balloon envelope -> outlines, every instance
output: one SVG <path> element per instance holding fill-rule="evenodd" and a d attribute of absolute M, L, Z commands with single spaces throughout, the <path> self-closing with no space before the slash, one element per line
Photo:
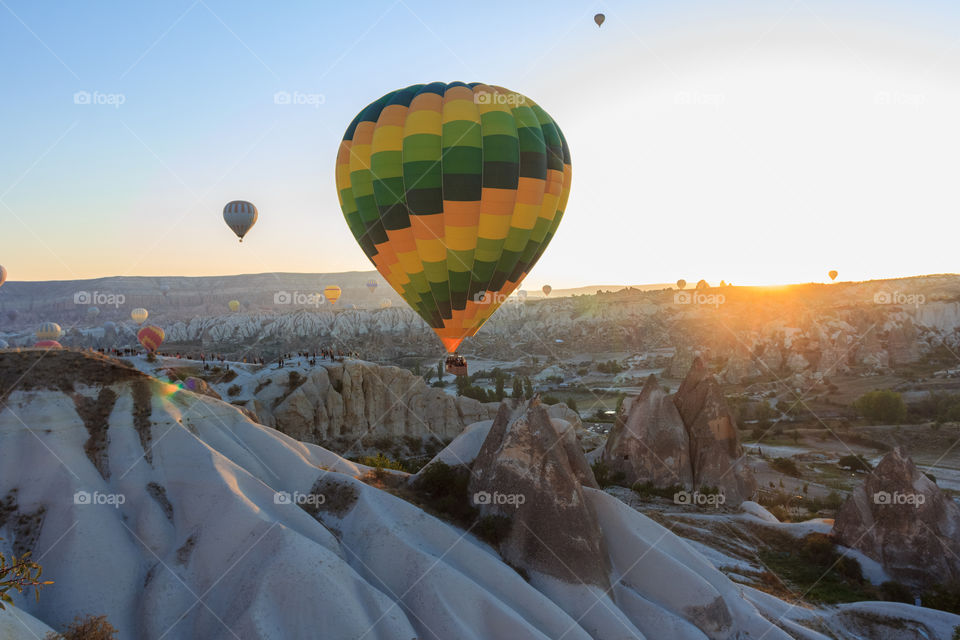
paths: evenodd
<path fill-rule="evenodd" d="M 59 339 L 62 334 L 62 329 L 57 323 L 47 322 L 41 325 L 37 331 L 36 334 L 37 339 L 41 341 L 48 340 L 54 341 Z"/>
<path fill-rule="evenodd" d="M 258 211 L 252 203 L 240 200 L 228 202 L 223 209 L 223 217 L 226 223 L 237 236 L 241 243 L 245 236 L 255 224 L 258 218 Z"/>
<path fill-rule="evenodd" d="M 832 270 L 828 272 L 828 274 L 831 280 L 835 280 L 838 276 L 838 272 L 836 270 Z"/>
<path fill-rule="evenodd" d="M 36 348 L 61 349 L 62 345 L 58 341 L 54 340 L 41 340 L 36 342 L 34 346 Z"/>
<path fill-rule="evenodd" d="M 682 290 L 686 287 L 687 283 L 684 279 L 679 279 L 676 283 L 677 288 L 681 290 Z"/>
<path fill-rule="evenodd" d="M 380 304 L 380 308 L 383 309 L 388 308 L 392 306 L 392 301 L 389 299 L 383 299 Z"/>
<path fill-rule="evenodd" d="M 366 286 L 371 294 L 374 293 L 378 285 L 377 281 L 375 279 L 371 279 L 367 281 Z"/>
<path fill-rule="evenodd" d="M 134 322 L 139 325 L 143 324 L 145 322 L 149 315 L 147 310 L 143 308 L 135 308 L 131 313 L 131 317 Z"/>
<path fill-rule="evenodd" d="M 156 351 L 163 342 L 165 334 L 162 328 L 151 325 L 141 328 L 137 335 L 139 343 L 150 352 Z"/>
<path fill-rule="evenodd" d="M 556 232 L 569 196 L 571 173 L 569 149 L 557 124 L 540 106 L 519 93 L 489 85 L 439 82 L 392 91 L 366 107 L 347 128 L 337 156 L 336 179 L 340 204 L 352 234 L 383 277 L 436 332 L 450 353 L 466 338 L 475 334 L 531 270 Z M 485 302 L 479 299 L 486 291 L 494 294 Z"/>
<path fill-rule="evenodd" d="M 238 311 L 240 307 L 240 302 L 237 300 L 231 300 L 228 304 L 230 310 L 234 312 Z"/>
<path fill-rule="evenodd" d="M 91 306 L 93 307 L 89 307 L 87 311 L 87 315 L 92 318 L 96 318 L 100 313 L 100 309 L 95 306 Z"/>
<path fill-rule="evenodd" d="M 334 285 L 330 285 L 325 288 L 323 293 L 326 299 L 330 301 L 331 304 L 335 304 L 340 297 L 342 293 L 341 287 Z"/>
<path fill-rule="evenodd" d="M 549 285 L 544 285 L 542 288 L 543 293 L 547 296 L 549 296 L 552 291 L 552 287 Z"/>
<path fill-rule="evenodd" d="M 594 16 L 594 20 L 598 27 L 602 25 L 605 20 L 605 15 L 601 13 L 599 13 Z"/>

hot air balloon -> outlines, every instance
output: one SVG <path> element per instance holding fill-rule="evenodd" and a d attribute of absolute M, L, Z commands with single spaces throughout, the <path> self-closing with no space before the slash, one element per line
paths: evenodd
<path fill-rule="evenodd" d="M 6 280 L 7 278 L 7 272 L 6 268 L 1 265 L 0 266 L 0 286 L 2 286 Z"/>
<path fill-rule="evenodd" d="M 676 283 L 676 285 L 679 290 L 683 290 L 686 287 L 687 283 L 684 279 L 679 279 Z"/>
<path fill-rule="evenodd" d="M 366 286 L 371 294 L 373 294 L 378 286 L 378 284 L 376 280 L 375 279 L 371 279 L 367 281 Z"/>
<path fill-rule="evenodd" d="M 528 296 L 528 292 L 525 290 L 520 290 L 517 295 L 520 301 L 526 301 L 526 300 Z"/>
<path fill-rule="evenodd" d="M 340 204 L 352 234 L 383 277 L 436 332 L 449 353 L 454 353 L 464 338 L 474 335 L 532 269 L 556 232 L 569 196 L 571 173 L 569 148 L 557 124 L 540 106 L 519 93 L 489 84 L 437 83 L 415 85 L 386 94 L 363 109 L 349 125 L 340 146 L 335 170 Z M 489 291 L 493 301 L 485 304 L 478 297 Z"/>
<path fill-rule="evenodd" d="M 41 325 L 36 332 L 36 336 L 39 341 L 43 341 L 47 340 L 54 341 L 58 340 L 62 334 L 62 329 L 57 323 L 47 322 Z"/>
<path fill-rule="evenodd" d="M 334 285 L 330 285 L 325 288 L 323 293 L 325 297 L 331 304 L 335 304 L 340 297 L 342 293 L 341 287 Z"/>
<path fill-rule="evenodd" d="M 164 340 L 165 334 L 162 328 L 150 325 L 139 330 L 137 336 L 140 343 L 148 352 L 153 353 L 160 347 Z"/>
<path fill-rule="evenodd" d="M 601 13 L 599 13 L 594 16 L 594 20 L 598 27 L 599 27 L 604 23 L 605 19 L 605 15 Z"/>
<path fill-rule="evenodd" d="M 380 308 L 383 309 L 390 308 L 392 305 L 392 301 L 389 299 L 383 299 L 380 304 Z"/>
<path fill-rule="evenodd" d="M 258 212 L 256 208 L 251 202 L 239 200 L 229 202 L 224 208 L 223 213 L 224 220 L 231 229 L 238 237 L 240 242 L 255 224 L 258 218 Z"/>
<path fill-rule="evenodd" d="M 147 310 L 143 308 L 135 308 L 131 313 L 131 318 L 136 324 L 141 325 L 145 322 L 149 315 Z"/>
<path fill-rule="evenodd" d="M 236 312 L 239 310 L 240 306 L 240 302 L 237 300 L 231 300 L 228 304 L 229 308 L 232 312 Z"/>
<path fill-rule="evenodd" d="M 545 285 L 541 288 L 545 296 L 549 296 L 552 291 L 552 287 L 549 285 Z"/>
<path fill-rule="evenodd" d="M 87 309 L 87 315 L 90 319 L 94 319 L 98 317 L 100 313 L 100 309 L 96 306 L 92 306 Z"/>
<path fill-rule="evenodd" d="M 159 287 L 161 293 L 165 298 L 171 289 L 170 285 L 166 284 L 164 284 Z"/>
<path fill-rule="evenodd" d="M 828 275 L 832 281 L 836 279 L 838 275 L 838 273 L 836 270 L 832 270 L 828 272 Z"/>
<path fill-rule="evenodd" d="M 61 349 L 62 345 L 58 341 L 54 340 L 41 340 L 36 342 L 34 346 L 35 348 L 54 349 Z"/>

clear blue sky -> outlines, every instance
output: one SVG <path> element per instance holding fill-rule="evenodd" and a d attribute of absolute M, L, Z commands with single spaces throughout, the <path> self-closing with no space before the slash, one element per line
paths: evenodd
<path fill-rule="evenodd" d="M 39 2 L 0 0 L 0 122 L 0 259 L 13 280 L 64 279 L 110 275 L 196 275 L 274 271 L 332 271 L 370 268 L 342 221 L 332 177 L 337 143 L 355 112 L 387 91 L 418 82 L 464 80 L 501 84 L 534 98 L 560 123 L 572 147 L 574 173 L 572 199 L 558 236 L 528 281 L 529 286 L 710 280 L 750 283 L 822 280 L 830 267 L 851 279 L 959 270 L 955 264 L 960 87 L 960 19 L 949 3 L 772 1 L 757 2 L 387 1 L 341 2 Z M 262 219 L 241 247 L 219 217 L 225 201 L 240 198 L 257 203 Z M 313 95 L 317 105 L 275 105 L 276 91 Z M 74 104 L 78 90 L 123 104 Z M 591 17 L 602 10 L 608 21 L 598 30 Z"/>

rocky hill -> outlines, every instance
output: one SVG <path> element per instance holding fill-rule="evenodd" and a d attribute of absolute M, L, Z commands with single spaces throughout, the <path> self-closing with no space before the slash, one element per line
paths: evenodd
<path fill-rule="evenodd" d="M 488 525 L 463 526 L 444 512 L 463 508 L 454 501 L 423 508 L 408 488 L 407 474 L 375 471 L 251 421 L 241 408 L 150 376 L 117 360 L 80 352 L 26 351 L 0 354 L 0 546 L 4 554 L 32 551 L 53 583 L 38 598 L 14 595 L 15 607 L 0 616 L 0 627 L 13 639 L 32 638 L 31 631 L 62 627 L 78 615 L 105 614 L 124 640 L 259 638 L 461 638 L 665 638 L 735 640 L 827 639 L 820 628 L 836 637 L 900 639 L 904 629 L 923 628 L 926 638 L 947 638 L 960 617 L 887 602 L 808 611 L 730 581 L 690 544 L 608 494 L 589 487 L 586 464 L 566 421 L 551 419 L 535 403 L 499 412 L 497 420 L 473 424 L 440 455 L 470 466 L 478 458 L 476 493 L 493 492 L 490 499 L 462 494 L 472 504 L 503 503 L 499 495 L 522 493 L 533 509 L 517 511 L 510 526 L 535 533 L 495 542 Z M 602 532 L 575 575 L 591 576 L 584 581 L 558 574 L 563 558 L 550 559 L 549 548 L 565 533 Z M 537 523 L 537 515 L 553 505 L 570 504 L 558 519 Z M 547 545 L 537 553 L 545 562 L 512 567 L 509 562 L 534 557 L 533 547 Z M 530 555 L 508 551 L 524 544 Z"/>

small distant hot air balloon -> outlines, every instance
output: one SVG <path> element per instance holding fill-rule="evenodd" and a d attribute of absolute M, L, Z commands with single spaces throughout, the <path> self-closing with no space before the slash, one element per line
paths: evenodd
<path fill-rule="evenodd" d="M 58 341 L 54 340 L 42 340 L 35 343 L 34 348 L 56 349 L 61 349 L 62 345 Z"/>
<path fill-rule="evenodd" d="M 836 279 L 838 275 L 838 273 L 836 270 L 832 270 L 828 272 L 828 275 L 832 281 Z"/>
<path fill-rule="evenodd" d="M 686 287 L 687 283 L 684 279 L 679 279 L 676 283 L 676 285 L 679 290 L 683 290 Z"/>
<path fill-rule="evenodd" d="M 239 310 L 240 306 L 240 302 L 237 300 L 231 300 L 228 304 L 229 308 L 232 312 L 236 312 Z"/>
<path fill-rule="evenodd" d="M 369 292 L 372 294 L 374 293 L 378 286 L 378 282 L 375 279 L 371 279 L 367 281 L 366 286 L 367 287 Z"/>
<path fill-rule="evenodd" d="M 519 290 L 517 295 L 518 295 L 519 300 L 524 301 L 526 300 L 528 296 L 528 292 L 525 290 Z"/>
<path fill-rule="evenodd" d="M 0 266 L 0 286 L 2 286 L 6 280 L 7 278 L 7 272 L 6 268 L 1 265 Z"/>
<path fill-rule="evenodd" d="M 552 287 L 549 285 L 545 285 L 541 288 L 545 296 L 549 296 L 552 291 Z"/>
<path fill-rule="evenodd" d="M 384 309 L 388 308 L 392 306 L 392 301 L 389 299 L 383 299 L 380 304 L 380 309 Z"/>
<path fill-rule="evenodd" d="M 41 325 L 36 332 L 36 336 L 39 341 L 55 341 L 59 339 L 62 334 L 62 329 L 57 323 L 47 322 Z"/>
<path fill-rule="evenodd" d="M 131 311 L 131 316 L 132 320 L 138 325 L 141 325 L 145 322 L 149 315 L 147 310 L 143 308 L 137 308 Z"/>
<path fill-rule="evenodd" d="M 340 297 L 342 293 L 341 287 L 334 285 L 330 285 L 325 288 L 323 293 L 325 297 L 331 304 L 335 304 Z"/>
<path fill-rule="evenodd" d="M 94 319 L 100 315 L 100 310 L 97 306 L 92 306 L 87 309 L 87 315 L 92 319 Z"/>
<path fill-rule="evenodd" d="M 599 13 L 594 16 L 594 20 L 598 27 L 599 27 L 604 23 L 605 19 L 605 15 L 603 13 Z"/>
<path fill-rule="evenodd" d="M 137 335 L 139 343 L 149 352 L 153 353 L 161 346 L 164 340 L 165 336 L 163 329 L 152 325 L 141 328 Z"/>
<path fill-rule="evenodd" d="M 239 200 L 229 202 L 224 208 L 223 215 L 224 220 L 231 229 L 238 236 L 240 243 L 258 220 L 258 210 L 251 202 Z"/>
<path fill-rule="evenodd" d="M 161 293 L 165 298 L 171 289 L 170 285 L 166 284 L 164 284 L 159 287 Z"/>

